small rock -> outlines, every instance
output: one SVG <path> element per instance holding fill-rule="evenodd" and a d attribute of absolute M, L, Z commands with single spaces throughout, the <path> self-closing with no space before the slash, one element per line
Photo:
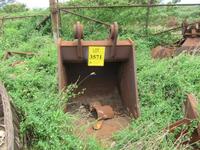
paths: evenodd
<path fill-rule="evenodd" d="M 101 128 L 103 124 L 103 120 L 99 120 L 101 121 L 97 121 L 93 126 L 93 129 L 96 130 L 102 129 Z"/>
<path fill-rule="evenodd" d="M 110 148 L 114 148 L 114 147 L 116 144 L 115 140 L 114 142 L 111 143 Z"/>
<path fill-rule="evenodd" d="M 6 137 L 5 131 L 1 130 L 0 131 L 0 146 L 1 146 L 5 143 L 4 139 L 5 141 L 5 135 Z"/>

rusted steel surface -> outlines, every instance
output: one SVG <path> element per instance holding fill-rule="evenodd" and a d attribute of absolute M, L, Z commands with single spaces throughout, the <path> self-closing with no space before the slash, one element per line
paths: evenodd
<path fill-rule="evenodd" d="M 197 98 L 192 94 L 188 94 L 188 97 L 186 102 L 185 103 L 185 118 L 190 119 L 197 119 L 199 115 L 197 106 L 198 106 Z"/>
<path fill-rule="evenodd" d="M 98 23 L 106 26 L 107 27 L 111 26 L 110 25 L 110 24 L 107 23 L 100 20 L 95 19 L 90 17 L 79 14 L 72 11 L 67 10 L 63 9 L 62 10 L 63 12 L 68 13 L 73 15 L 78 16 L 85 19 Z"/>
<path fill-rule="evenodd" d="M 187 51 L 189 53 L 198 53 L 199 55 L 200 51 L 200 22 L 190 25 L 187 24 L 189 23 L 183 23 L 183 29 L 182 33 L 184 38 L 185 38 L 185 40 L 181 46 L 181 48 L 177 50 L 182 51 Z"/>
<path fill-rule="evenodd" d="M 176 55 L 181 54 L 179 53 L 185 52 L 191 54 L 200 54 L 200 22 L 195 22 L 197 23 L 191 24 L 187 23 L 187 21 L 184 21 L 182 25 L 182 32 L 183 36 L 185 39 L 185 40 L 181 46 L 180 48 L 177 48 L 176 53 Z"/>
<path fill-rule="evenodd" d="M 97 120 L 101 120 L 110 119 L 114 118 L 114 112 L 112 107 L 108 105 L 104 105 L 103 107 L 100 103 L 97 103 L 93 104 L 95 103 L 91 104 L 90 109 L 92 113 L 94 113 L 95 116 Z"/>
<path fill-rule="evenodd" d="M 182 24 L 182 31 L 183 37 L 188 37 L 186 38 L 190 37 L 194 37 L 192 38 L 196 37 L 200 37 L 200 22 L 197 22 L 193 24 L 190 24 L 186 21 L 185 20 Z"/>
<path fill-rule="evenodd" d="M 32 52 L 27 52 L 13 51 L 6 51 L 4 55 L 3 60 L 5 60 L 14 55 L 22 55 L 31 56 L 36 55 Z"/>
<path fill-rule="evenodd" d="M 109 38 L 112 43 L 111 53 L 111 57 L 114 58 L 116 54 L 115 48 L 116 48 L 117 41 L 118 35 L 118 28 L 119 28 L 117 23 L 115 21 L 114 24 L 113 23 L 110 27 L 110 34 Z"/>
<path fill-rule="evenodd" d="M 179 26 L 166 30 L 153 34 L 151 35 L 158 35 L 169 32 L 174 31 L 180 29 L 184 28 L 183 27 L 183 25 L 179 25 Z M 190 23 L 187 25 L 192 25 L 200 22 L 198 21 Z"/>
<path fill-rule="evenodd" d="M 176 122 L 170 125 L 167 129 L 167 131 L 172 132 L 173 132 L 178 128 L 182 128 L 176 136 L 176 138 L 177 140 L 184 137 L 185 136 L 189 134 L 188 132 L 189 128 L 183 128 L 185 125 L 188 126 L 192 123 L 193 120 L 197 120 L 199 118 L 199 114 L 197 106 L 198 106 L 198 103 L 196 97 L 192 94 L 188 94 L 187 99 L 187 101 L 185 103 L 185 117 L 183 119 L 179 120 Z M 183 144 L 192 144 L 198 141 L 200 141 L 200 125 L 198 122 L 197 128 L 193 130 L 190 138 L 181 142 Z"/>
<path fill-rule="evenodd" d="M 154 58 L 167 58 L 171 57 L 176 56 L 182 53 L 186 53 L 188 54 L 195 55 L 200 54 L 200 22 L 195 22 L 190 24 L 185 21 L 184 21 L 182 25 L 182 29 L 183 39 L 180 40 L 179 43 L 177 43 L 176 47 L 172 48 L 162 47 L 163 46 L 158 46 L 155 48 L 153 48 L 151 54 L 153 59 Z"/>
<path fill-rule="evenodd" d="M 74 24 L 74 38 L 78 40 L 77 49 L 78 58 L 79 56 L 82 60 L 83 54 L 82 56 L 82 51 L 81 40 L 82 40 L 84 35 L 83 34 L 83 25 L 80 24 L 80 22 L 77 22 L 75 26 Z"/>
<path fill-rule="evenodd" d="M 158 46 L 152 49 L 151 54 L 152 58 L 156 59 L 157 58 L 169 58 L 173 57 L 175 49 L 173 48 L 169 48 L 161 46 Z"/>
<path fill-rule="evenodd" d="M 113 5 L 97 6 L 59 6 L 59 9 L 95 9 L 110 8 L 110 9 L 117 8 L 125 8 L 140 7 L 150 7 L 146 4 L 130 4 L 128 5 Z M 200 5 L 199 3 L 195 3 L 197 4 L 151 4 L 150 8 L 151 7 L 160 7 L 175 6 L 198 6 Z"/>
<path fill-rule="evenodd" d="M 93 126 L 94 131 L 95 130 L 98 130 L 102 128 L 104 120 L 112 119 L 116 116 L 115 115 L 113 108 L 109 105 L 103 105 L 98 101 L 90 103 L 90 111 L 93 116 L 96 120 L 96 122 Z"/>
<path fill-rule="evenodd" d="M 51 16 L 49 15 L 47 16 L 45 16 L 37 25 L 35 29 L 38 30 L 45 25 L 47 21 L 51 19 Z"/>
<path fill-rule="evenodd" d="M 182 47 L 200 47 L 200 38 L 188 38 L 183 42 Z"/>
<path fill-rule="evenodd" d="M 190 123 L 192 121 L 189 119 L 185 118 L 180 120 L 179 120 L 176 122 L 172 124 L 167 128 L 169 131 L 170 132 L 172 132 L 180 126 L 186 124 Z"/>
<path fill-rule="evenodd" d="M 6 90 L 3 84 L 0 81 L 0 117 L 1 121 L 0 123 L 1 127 L 0 130 L 1 132 L 5 132 L 5 136 L 3 140 L 5 141 L 1 146 L 0 144 L 0 149 L 3 150 L 17 150 L 22 149 L 22 146 L 20 142 L 19 127 L 19 120 L 16 114 L 16 113 L 15 109 L 12 104 L 11 106 L 10 99 Z"/>
<path fill-rule="evenodd" d="M 33 15 L 19 16 L 0 16 L 0 20 L 11 20 L 20 19 L 31 18 L 41 16 L 41 17 L 44 16 L 48 16 L 44 14 L 35 14 L 37 15 Z"/>
<path fill-rule="evenodd" d="M 119 93 L 122 101 L 125 107 L 135 118 L 139 117 L 139 108 L 136 72 L 135 54 L 134 43 L 130 40 L 126 40 L 122 41 L 117 39 L 117 34 L 118 28 L 115 22 L 111 27 L 109 39 L 96 41 L 85 41 L 79 37 L 79 39 L 72 41 L 64 41 L 60 39 L 58 42 L 58 68 L 59 88 L 60 92 L 68 85 L 77 81 L 78 78 L 82 79 L 93 71 L 97 74 L 86 81 L 88 82 L 83 82 L 79 88 L 86 88 L 85 95 L 85 99 L 91 100 L 97 97 L 103 98 L 114 93 L 116 88 Z M 105 62 L 103 67 L 89 66 L 87 65 L 88 57 L 88 50 L 90 46 L 105 47 L 104 62 Z M 80 34 L 81 32 L 79 30 L 75 32 Z M 80 30 L 80 26 L 76 29 Z"/>
<path fill-rule="evenodd" d="M 15 67 L 19 65 L 21 65 L 25 64 L 25 61 L 17 61 L 13 62 L 10 66 Z"/>

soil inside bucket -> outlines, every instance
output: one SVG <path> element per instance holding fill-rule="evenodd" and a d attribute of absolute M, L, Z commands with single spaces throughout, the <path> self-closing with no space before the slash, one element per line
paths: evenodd
<path fill-rule="evenodd" d="M 67 70 L 71 70 L 68 75 L 69 79 L 72 83 L 76 82 L 79 77 L 80 81 L 90 73 L 95 72 L 96 75 L 90 77 L 81 83 L 77 91 L 82 91 L 82 89 L 85 89 L 85 93 L 81 95 L 70 101 L 67 105 L 67 111 L 73 114 L 79 115 L 79 119 L 77 123 L 83 128 L 82 134 L 91 134 L 101 141 L 105 144 L 106 143 L 109 145 L 112 140 L 112 134 L 118 131 L 127 127 L 130 121 L 130 118 L 126 110 L 123 106 L 120 96 L 118 88 L 119 81 L 118 78 L 118 74 L 120 63 L 106 63 L 104 67 L 89 67 L 85 64 L 69 64 Z M 96 118 L 92 115 L 89 109 L 90 105 L 97 102 L 103 105 L 108 105 L 112 107 L 114 112 L 114 118 L 110 119 L 104 120 L 102 126 L 99 130 L 94 130 L 92 127 L 95 122 L 96 122 Z M 81 72 L 80 74 L 80 70 L 82 70 Z"/>

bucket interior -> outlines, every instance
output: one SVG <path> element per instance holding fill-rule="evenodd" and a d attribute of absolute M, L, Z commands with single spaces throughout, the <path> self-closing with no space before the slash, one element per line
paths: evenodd
<path fill-rule="evenodd" d="M 73 101 L 81 101 L 81 103 L 91 104 L 91 103 L 99 101 L 102 105 L 110 105 L 115 111 L 119 111 L 124 108 L 123 107 L 119 92 L 119 81 L 120 77 L 119 74 L 121 66 L 124 62 L 105 62 L 104 67 L 89 67 L 88 68 L 87 63 L 83 62 L 84 63 L 64 63 L 64 66 L 66 71 L 67 83 L 68 85 L 72 83 L 75 83 L 79 78 L 79 84 L 80 84 L 76 92 L 76 93 L 82 91 L 84 88 L 85 90 L 84 94 L 82 94 L 76 97 Z M 95 75 L 90 75 L 91 73 L 95 73 Z"/>

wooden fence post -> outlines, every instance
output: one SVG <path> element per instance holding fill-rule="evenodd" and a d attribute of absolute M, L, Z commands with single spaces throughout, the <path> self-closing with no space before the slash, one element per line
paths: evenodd
<path fill-rule="evenodd" d="M 59 12 L 57 2 L 57 0 L 49 0 L 50 5 L 51 17 L 52 27 L 53 37 L 55 41 L 56 42 L 59 37 L 59 27 L 60 29 L 59 24 L 60 26 L 59 19 Z"/>

